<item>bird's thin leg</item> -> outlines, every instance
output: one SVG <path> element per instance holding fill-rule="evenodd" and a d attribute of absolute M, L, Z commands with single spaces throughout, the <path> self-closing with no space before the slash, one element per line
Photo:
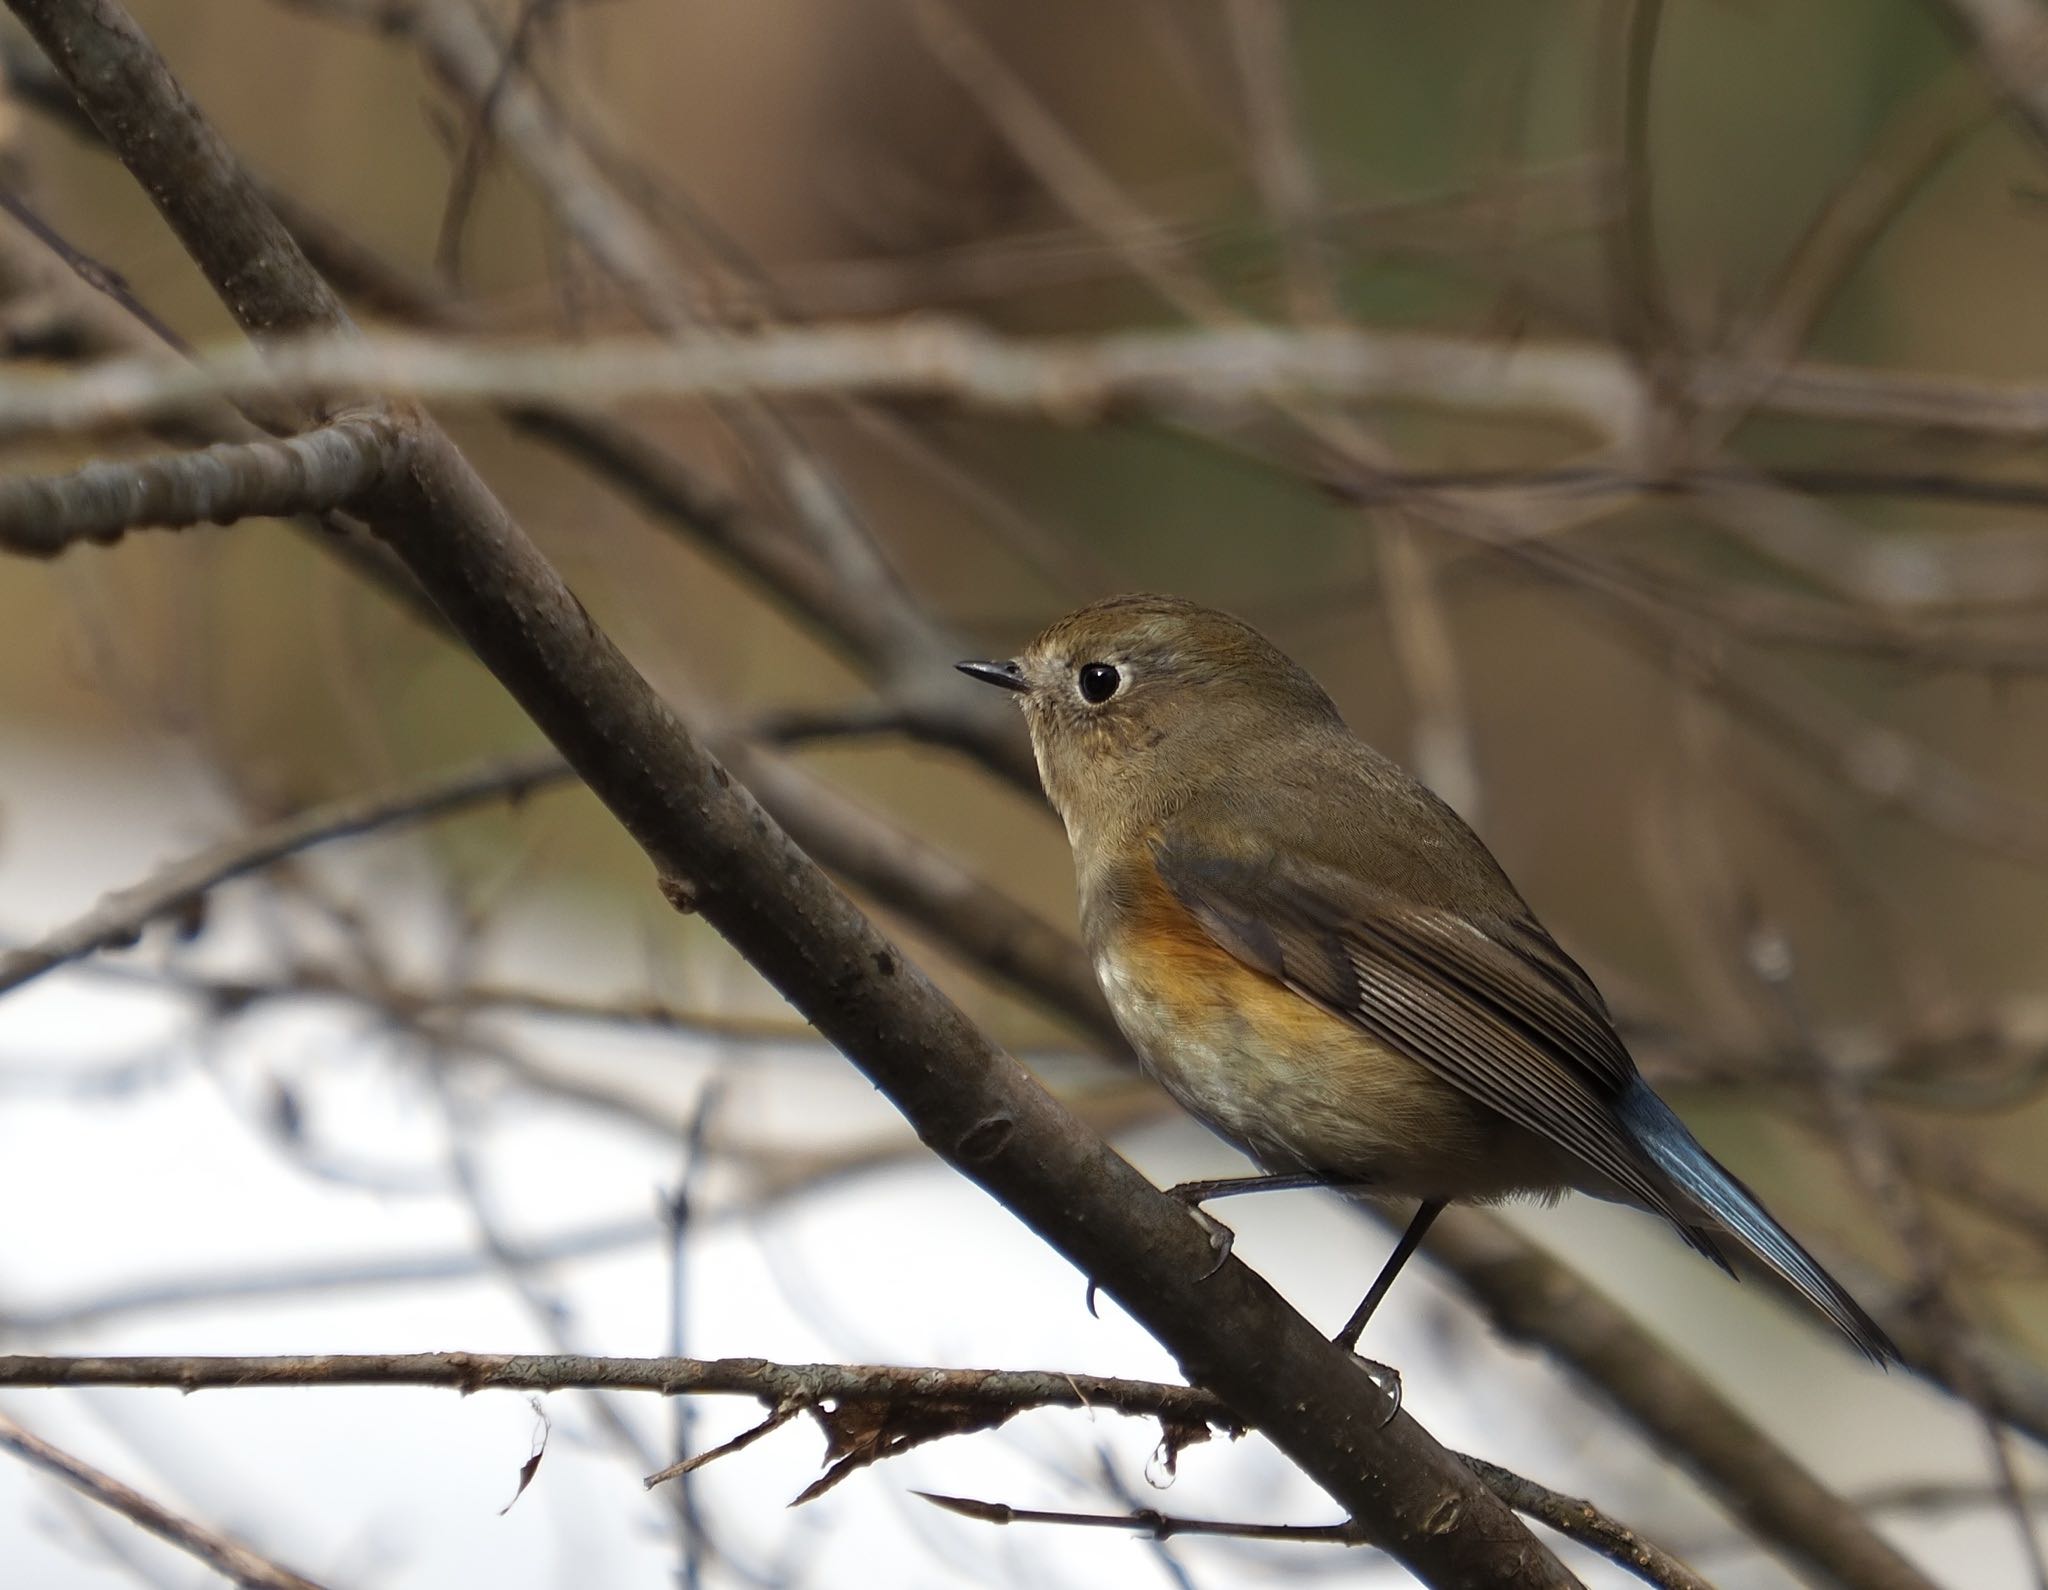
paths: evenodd
<path fill-rule="evenodd" d="M 1183 1203 L 1208 1233 L 1215 1260 L 1202 1279 L 1216 1273 L 1230 1256 L 1234 1242 L 1234 1232 L 1203 1210 L 1201 1204 L 1214 1199 L 1264 1191 L 1328 1189 L 1343 1192 L 1359 1192 L 1368 1190 L 1363 1184 L 1339 1183 L 1310 1172 L 1298 1172 L 1188 1181 L 1166 1189 L 1167 1195 Z"/>
<path fill-rule="evenodd" d="M 1445 1200 L 1423 1200 L 1392 1253 L 1352 1316 L 1332 1340 L 1337 1344 L 1355 1352 L 1357 1343 L 1365 1327 L 1406 1263 L 1420 1247 L 1431 1226 L 1445 1206 Z"/>
<path fill-rule="evenodd" d="M 1314 1173 L 1265 1174 L 1184 1182 L 1167 1189 L 1168 1195 L 1192 1207 L 1215 1199 L 1263 1191 L 1326 1189 L 1348 1192 L 1368 1190 L 1364 1184 L 1342 1183 Z"/>

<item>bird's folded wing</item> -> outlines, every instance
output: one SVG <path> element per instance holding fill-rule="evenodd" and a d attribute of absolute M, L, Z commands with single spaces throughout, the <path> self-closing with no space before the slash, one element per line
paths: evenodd
<path fill-rule="evenodd" d="M 1154 856 L 1165 884 L 1222 948 L 1427 1068 L 1510 1121 L 1570 1152 L 1621 1192 L 1688 1230 L 1698 1218 L 1625 1133 L 1615 1114 L 1614 1102 L 1636 1077 L 1635 1069 L 1589 979 L 1530 917 L 1477 924 L 1441 908 L 1418 905 L 1306 860 L 1273 855 L 1253 861 L 1194 854 L 1165 836 L 1154 843 Z"/>

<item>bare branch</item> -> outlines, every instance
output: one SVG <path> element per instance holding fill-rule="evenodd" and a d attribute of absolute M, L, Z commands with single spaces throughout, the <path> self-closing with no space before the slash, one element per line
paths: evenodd
<path fill-rule="evenodd" d="M 1355 1521 L 1324 1525 L 1281 1525 L 1182 1517 L 1144 1508 L 1121 1515 L 1023 1508 L 971 1498 L 917 1491 L 922 1499 L 959 1516 L 1000 1526 L 1023 1522 L 1141 1531 L 1158 1541 L 1188 1535 L 1267 1541 L 1353 1545 L 1369 1544 L 1369 1539 Z"/>
<path fill-rule="evenodd" d="M 738 1435 L 716 1446 L 680 1459 L 643 1479 L 643 1487 L 652 1489 L 671 1480 L 683 1479 L 711 1463 L 749 1447 L 789 1422 L 802 1411 L 803 1405 L 793 1401 L 779 1404 L 763 1419 Z"/>
<path fill-rule="evenodd" d="M 520 757 L 497 760 L 400 791 L 354 798 L 311 809 L 255 832 L 224 841 L 100 902 L 90 911 L 31 946 L 0 955 L 0 995 L 54 969 L 101 949 L 133 943 L 143 928 L 155 920 L 189 910 L 212 888 L 329 841 L 446 816 L 486 802 L 517 799 L 572 777 L 569 768 L 553 753 L 530 753 Z"/>
<path fill-rule="evenodd" d="M 652 398 L 884 396 L 941 398 L 982 410 L 1076 423 L 1110 411 L 1217 416 L 1313 397 L 1420 406 L 1491 417 L 1545 417 L 1580 424 L 1628 458 L 1641 455 L 1649 413 L 1640 378 L 1611 352 L 1588 344 L 1534 341 L 1503 343 L 1430 333 L 1329 327 L 1308 332 L 1249 325 L 1017 340 L 953 320 L 927 317 L 890 324 L 834 324 L 732 335 L 596 339 L 569 344 L 464 346 L 440 338 L 384 336 L 280 340 L 263 350 L 216 347 L 191 364 L 166 358 L 115 359 L 72 373 L 0 380 L 0 429 L 12 433 L 91 430 L 144 422 L 205 398 L 246 396 L 266 390 L 400 392 L 425 400 L 524 404 L 595 403 Z M 1808 363 L 1772 370 L 1759 412 L 2026 443 L 2048 438 L 2048 389 L 2032 384 Z M 1691 367 L 1691 395 L 1702 404 L 1744 393 L 1762 378 L 1749 366 L 1705 357 Z"/>
<path fill-rule="evenodd" d="M 889 325 L 838 325 L 733 335 L 595 339 L 563 344 L 466 346 L 431 337 L 326 338 L 208 349 L 193 363 L 165 358 L 110 360 L 65 375 L 0 381 L 0 428 L 11 432 L 96 430 L 158 418 L 198 399 L 272 389 L 400 392 L 426 400 L 531 404 L 665 398 L 808 397 L 854 394 L 943 397 L 987 410 L 1078 421 L 1111 409 L 1226 409 L 1293 396 L 1325 396 L 1440 404 L 1494 414 L 1565 412 L 1608 434 L 1629 435 L 1636 420 L 1638 388 L 1626 368 L 1592 349 L 1530 343 L 1513 348 L 1421 334 L 1322 329 L 1312 334 L 1251 327 L 1018 342 L 959 322 L 931 318 Z M 2025 417 L 2030 426 L 2048 422 L 2048 396 Z"/>
<path fill-rule="evenodd" d="M 1228 321 L 1236 318 L 1225 300 L 1202 278 L 1186 266 L 1173 236 L 1150 216 L 1130 202 L 1071 135 L 1022 84 L 979 32 L 959 15 L 951 0 L 905 0 L 907 12 L 928 52 L 1002 132 L 1010 145 L 1065 208 L 1112 244 L 1149 287 L 1191 319 Z"/>
<path fill-rule="evenodd" d="M 408 1353 L 394 1354 L 224 1357 L 0 1355 L 0 1387 L 159 1386 L 190 1392 L 258 1386 L 441 1386 L 469 1393 L 487 1390 L 546 1392 L 571 1390 L 744 1395 L 769 1403 L 811 1406 L 839 1400 L 954 1403 L 1017 1412 L 1032 1408 L 1100 1409 L 1241 1430 L 1240 1421 L 1218 1398 L 1200 1388 L 1052 1371 L 978 1370 L 822 1363 L 794 1364 L 749 1358 L 707 1360 L 555 1354 Z"/>
<path fill-rule="evenodd" d="M 1987 75 L 2005 96 L 2035 141 L 2048 149 L 2048 19 L 2031 0 L 1939 0 L 1934 9 L 1943 11 L 1976 52 Z"/>
<path fill-rule="evenodd" d="M 389 426 L 374 418 L 340 420 L 294 437 L 214 445 L 201 450 L 144 459 L 96 461 L 65 476 L 0 478 L 0 549 L 47 558 L 84 539 L 109 545 L 131 530 L 184 527 L 204 522 L 226 525 L 248 517 L 273 517 L 344 509 L 399 467 L 399 439 Z"/>
<path fill-rule="evenodd" d="M 1292 316 L 1299 321 L 1334 320 L 1338 309 L 1335 272 L 1326 237 L 1318 230 L 1317 219 L 1322 206 L 1314 166 L 1307 148 L 1291 47 L 1289 8 L 1285 0 L 1228 0 L 1227 13 L 1239 68 L 1252 156 L 1252 172 L 1282 243 Z"/>
<path fill-rule="evenodd" d="M 1558 1493 L 1505 1469 L 1469 1457 L 1465 1459 L 1507 1503 L 1662 1590 L 1713 1590 L 1682 1562 L 1586 1502 Z M 1188 1535 L 1289 1543 L 1370 1544 L 1370 1537 L 1353 1521 L 1327 1525 L 1275 1525 L 1181 1517 L 1143 1508 L 1122 1515 L 1019 1508 L 1006 1504 L 919 1492 L 923 1499 L 960 1516 L 998 1525 L 1026 1522 L 1141 1531 L 1158 1541 Z"/>
<path fill-rule="evenodd" d="M 104 263 L 83 251 L 11 189 L 0 193 L 0 208 L 66 266 L 75 280 L 92 291 L 157 341 L 175 351 L 190 352 L 189 345 L 168 325 L 136 297 L 126 279 Z"/>
<path fill-rule="evenodd" d="M 708 1360 L 448 1353 L 295 1357 L 0 1357 L 0 1386 L 168 1386 L 187 1392 L 267 1386 L 442 1386 L 468 1393 L 497 1389 L 543 1392 L 572 1390 L 639 1391 L 670 1395 L 732 1394 L 756 1397 L 771 1410 L 766 1419 L 726 1444 L 648 1478 L 649 1486 L 758 1441 L 801 1411 L 839 1402 L 981 1409 L 1008 1415 L 1038 1408 L 1101 1410 L 1242 1434 L 1242 1428 L 1223 1402 L 1197 1388 L 1053 1371 L 995 1371 L 838 1364 L 789 1364 L 757 1359 Z M 1701 1582 L 1664 1553 L 1586 1502 L 1567 1497 L 1491 1463 L 1465 1456 L 1461 1460 L 1510 1505 L 1668 1590 L 1700 1590 Z M 1323 1538 L 1349 1544 L 1372 1543 L 1370 1531 L 1356 1522 L 1319 1528 L 1218 1524 L 1149 1516 L 1098 1520 L 1113 1527 L 1268 1538 Z M 1015 1518 L 1075 1522 L 1097 1520 L 1004 1509 Z"/>
<path fill-rule="evenodd" d="M 1610 314 L 1617 339 L 1648 380 L 1662 410 L 1680 391 L 1677 376 L 1682 343 L 1657 245 L 1649 148 L 1650 82 L 1662 16 L 1662 0 L 1615 0 L 1605 8 L 1603 32 L 1610 46 L 1602 78 L 1608 101 L 1604 119 L 1611 123 L 1619 203 L 1609 225 L 1603 229 Z"/>
<path fill-rule="evenodd" d="M 1382 526 L 1376 539 L 1379 569 L 1385 585 L 1388 640 L 1410 705 L 1411 729 L 1409 756 L 1418 776 L 1470 823 L 1484 826 L 1484 788 L 1466 706 L 1466 690 L 1441 586 L 1442 541 L 1426 541 L 1413 525 L 1397 522 Z"/>
<path fill-rule="evenodd" d="M 70 252 L 53 251 L 42 235 L 0 230 L 0 273 L 11 287 L 49 297 L 65 323 L 69 357 L 154 350 L 157 340 L 148 319 L 140 320 L 84 280 L 67 263 Z M 331 513 L 303 519 L 299 526 L 321 553 L 363 574 L 415 617 L 433 623 L 439 619 L 394 558 L 347 514 Z M 268 439 L 254 417 L 278 421 L 270 429 L 288 435 L 304 422 L 273 396 L 260 406 L 248 403 L 246 414 L 225 403 L 210 404 L 151 429 L 160 439 L 184 446 Z M 84 119 L 42 56 L 15 39 L 0 42 L 0 52 L 10 85 L 25 86 L 24 96 L 46 110 L 59 102 L 71 112 L 61 122 L 73 130 Z M 333 228 L 318 228 L 315 233 L 325 238 Z"/>
<path fill-rule="evenodd" d="M 1741 357 L 1762 372 L 1794 358 L 1851 273 L 1946 160 L 1994 119 L 1996 109 L 1969 68 L 1959 63 L 1938 74 L 1906 100 L 1880 129 L 1859 164 L 1836 188 L 1767 285 L 1740 334 Z M 1723 440 L 1746 413 L 1747 403 L 1737 401 L 1702 421 L 1713 435 L 1696 435 L 1690 443 L 1694 453 L 1707 452 L 1707 442 Z"/>
<path fill-rule="evenodd" d="M 1482 1459 L 1467 1456 L 1466 1460 L 1497 1495 L 1518 1511 L 1537 1520 L 1664 1590 L 1712 1590 L 1708 1585 L 1680 1561 L 1623 1524 L 1602 1513 L 1588 1501 L 1559 1493 Z"/>
<path fill-rule="evenodd" d="M 622 423 L 573 407 L 551 404 L 513 408 L 511 421 L 583 464 L 646 511 L 679 528 L 745 574 L 888 692 L 887 710 L 895 729 L 915 739 L 960 749 L 1020 789 L 1037 793 L 1037 776 L 1020 724 L 1008 704 L 946 689 L 940 683 L 965 649 L 905 599 L 866 600 L 871 593 L 850 590 L 820 553 L 791 534 L 767 523 L 725 495 L 709 490 L 671 456 Z"/>
<path fill-rule="evenodd" d="M 387 31 L 407 35 L 420 45 L 435 73 L 473 109 L 488 132 L 514 153 L 543 195 L 554 218 L 618 288 L 637 317 L 658 330 L 671 333 L 701 322 L 699 311 L 684 289 L 664 241 L 621 196 L 605 172 L 559 124 L 545 99 L 520 68 L 521 40 L 502 45 L 477 7 L 448 0 L 405 0 L 382 9 L 375 21 Z M 317 0 L 308 9 L 323 9 Z"/>
<path fill-rule="evenodd" d="M 7 1416 L 0 1413 L 0 1446 L 54 1477 L 82 1495 L 118 1513 L 241 1586 L 257 1590 L 321 1590 L 317 1584 L 265 1558 L 239 1542 L 173 1512 L 113 1478 L 40 1439 Z"/>

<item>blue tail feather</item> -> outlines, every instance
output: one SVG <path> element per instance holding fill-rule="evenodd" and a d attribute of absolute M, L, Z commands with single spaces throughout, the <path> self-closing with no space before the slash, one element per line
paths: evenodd
<path fill-rule="evenodd" d="M 1802 1246 L 1774 1220 L 1743 1184 L 1709 1155 L 1671 1109 L 1639 1078 L 1620 1099 L 1617 1111 L 1628 1133 L 1648 1157 L 1711 1220 L 1711 1229 L 1682 1233 L 1697 1247 L 1726 1263 L 1711 1239 L 1718 1234 L 1730 1237 L 1823 1313 L 1869 1357 L 1881 1364 L 1900 1358 L 1897 1349 L 1884 1332 Z"/>

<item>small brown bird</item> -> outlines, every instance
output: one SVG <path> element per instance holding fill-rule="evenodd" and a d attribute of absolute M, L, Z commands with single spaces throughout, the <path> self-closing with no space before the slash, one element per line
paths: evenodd
<path fill-rule="evenodd" d="M 1747 1249 L 1880 1363 L 1897 1355 L 1886 1335 L 1642 1081 L 1592 981 L 1543 929 L 1483 843 L 1443 801 L 1349 732 L 1319 684 L 1245 622 L 1179 599 L 1140 594 L 1101 601 L 1054 623 L 1012 662 L 961 662 L 961 671 L 1019 694 L 1045 790 L 1064 823 L 1075 855 L 1086 944 L 1116 1020 L 1146 1065 L 1180 1103 L 1272 1174 L 1175 1188 L 1191 1205 L 1236 1191 L 1325 1185 L 1421 1202 L 1413 1223 L 1338 1340 L 1349 1347 L 1444 1203 L 1582 1191 L 1661 1214 L 1701 1253 L 1729 1270 L 1728 1243 Z"/>

